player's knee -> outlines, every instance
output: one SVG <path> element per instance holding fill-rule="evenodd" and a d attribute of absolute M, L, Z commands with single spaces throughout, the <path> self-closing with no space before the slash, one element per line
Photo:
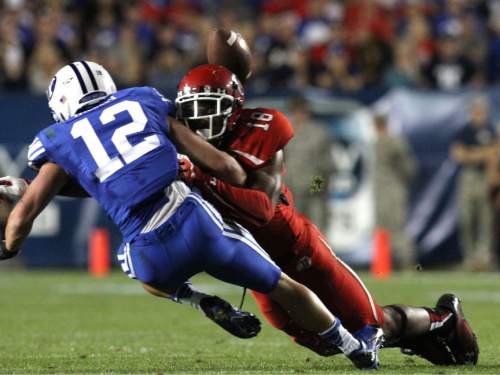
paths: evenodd
<path fill-rule="evenodd" d="M 284 295 L 285 294 L 289 294 L 294 293 L 298 290 L 297 289 L 300 284 L 297 283 L 292 279 L 284 273 L 282 272 L 275 288 L 268 294 L 271 298 Z"/>
<path fill-rule="evenodd" d="M 280 303 L 280 301 L 299 301 L 299 300 L 303 301 L 310 298 L 311 291 L 308 288 L 292 279 L 284 273 L 282 272 L 276 288 L 269 293 L 268 295 L 271 299 Z"/>
<path fill-rule="evenodd" d="M 382 310 L 384 315 L 384 322 L 382 326 L 386 339 L 390 338 L 395 336 L 395 333 L 401 330 L 402 322 L 402 318 L 401 314 L 396 311 L 392 306 L 384 306 Z"/>

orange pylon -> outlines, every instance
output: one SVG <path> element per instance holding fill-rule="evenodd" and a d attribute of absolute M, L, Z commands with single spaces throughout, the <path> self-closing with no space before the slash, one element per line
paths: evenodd
<path fill-rule="evenodd" d="M 101 228 L 96 228 L 91 233 L 89 238 L 88 257 L 88 268 L 91 275 L 98 277 L 104 277 L 109 273 L 110 267 L 110 236 L 108 230 Z"/>
<path fill-rule="evenodd" d="M 389 277 L 392 271 L 392 261 L 391 254 L 390 235 L 387 230 L 381 228 L 377 228 L 374 233 L 373 248 L 373 253 L 371 267 L 371 272 L 373 277 L 380 279 L 384 279 Z"/>

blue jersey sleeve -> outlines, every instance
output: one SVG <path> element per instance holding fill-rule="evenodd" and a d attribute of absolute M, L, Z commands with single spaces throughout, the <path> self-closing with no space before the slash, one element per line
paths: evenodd
<path fill-rule="evenodd" d="M 48 158 L 46 149 L 41 140 L 37 135 L 30 145 L 28 149 L 28 166 L 33 169 L 37 171 L 41 168 L 42 165 L 49 161 Z"/>

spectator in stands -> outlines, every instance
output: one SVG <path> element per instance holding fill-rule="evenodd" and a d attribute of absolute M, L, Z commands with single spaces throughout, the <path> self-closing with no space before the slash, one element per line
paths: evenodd
<path fill-rule="evenodd" d="M 165 95 L 168 97 L 174 97 L 177 93 L 176 89 L 178 84 L 187 71 L 187 67 L 183 64 L 182 54 L 176 49 L 171 47 L 169 48 L 164 48 L 156 52 L 156 54 L 147 73 L 147 80 L 148 84 L 157 88 Z"/>
<path fill-rule="evenodd" d="M 290 118 L 294 131 L 294 136 L 286 148 L 285 161 L 287 170 L 286 183 L 294 194 L 295 204 L 299 211 L 307 216 L 323 231 L 327 231 L 329 219 L 328 198 L 328 184 L 333 171 L 333 162 L 331 154 L 331 139 L 326 128 L 325 124 L 313 118 L 307 101 L 302 97 L 293 97 L 289 103 Z"/>
<path fill-rule="evenodd" d="M 17 24 L 18 20 L 15 14 L 11 12 L 6 12 L 0 16 L 0 79 L 3 87 L 8 90 L 25 90 L 27 86 L 26 67 L 26 49 L 21 40 Z"/>
<path fill-rule="evenodd" d="M 404 43 L 411 51 L 414 55 L 413 59 L 421 66 L 429 62 L 431 59 L 435 51 L 435 43 L 432 37 L 431 27 L 427 18 L 424 13 L 423 9 L 415 5 L 409 7 L 407 16 L 402 23 L 398 41 L 396 43 L 396 49 L 400 43 Z"/>
<path fill-rule="evenodd" d="M 143 65 L 143 57 L 140 52 L 141 48 L 137 35 L 134 29 L 131 25 L 125 24 L 119 29 L 116 42 L 110 46 L 105 50 L 107 65 L 115 74 L 118 78 L 116 84 L 120 87 L 128 87 L 139 86 L 144 82 L 143 75 L 145 72 Z"/>
<path fill-rule="evenodd" d="M 487 32 L 484 23 L 480 22 L 474 14 L 469 12 L 462 17 L 462 33 L 460 37 L 465 58 L 470 61 L 474 69 L 474 74 L 472 83 L 477 86 L 483 86 L 486 82 L 487 77 L 486 66 L 487 44 L 487 40 L 484 36 Z"/>
<path fill-rule="evenodd" d="M 152 24 L 147 22 L 142 15 L 142 11 L 141 2 L 137 1 L 138 2 L 129 2 L 124 8 L 123 23 L 129 26 L 135 33 L 139 46 L 140 56 L 146 59 L 150 58 L 154 52 L 153 49 L 155 34 L 155 30 Z"/>
<path fill-rule="evenodd" d="M 36 43 L 31 56 L 28 69 L 29 86 L 33 93 L 41 94 L 45 93 L 49 83 L 53 76 L 55 71 L 70 60 L 70 53 L 63 41 L 58 37 L 59 28 L 62 17 L 61 9 L 55 7 L 51 8 L 45 8 L 36 23 Z"/>
<path fill-rule="evenodd" d="M 330 26 L 327 42 L 325 45 L 317 46 L 309 51 L 310 57 L 308 63 L 308 80 L 311 85 L 327 89 L 336 93 L 350 93 L 355 92 L 361 89 L 363 84 L 359 69 L 355 63 L 350 59 L 348 47 L 345 41 L 345 34 L 339 22 L 332 22 Z"/>
<path fill-rule="evenodd" d="M 318 74 L 315 83 L 317 86 L 330 89 L 334 93 L 340 92 L 343 93 L 351 93 L 356 92 L 362 88 L 363 82 L 360 71 L 356 65 L 350 62 L 349 57 L 346 50 L 341 48 L 337 48 L 330 51 L 327 56 L 326 65 L 324 70 Z"/>
<path fill-rule="evenodd" d="M 411 269 L 415 263 L 415 252 L 413 242 L 407 234 L 405 227 L 407 213 L 409 189 L 416 174 L 416 161 L 412 151 L 405 139 L 389 131 L 386 116 L 381 114 L 373 114 L 373 120 L 376 136 L 374 147 L 375 160 L 374 171 L 375 213 L 375 228 L 384 229 L 389 233 L 391 245 L 393 263 L 396 269 L 407 270 Z"/>
<path fill-rule="evenodd" d="M 437 13 L 434 19 L 434 27 L 436 34 L 440 35 L 447 34 L 461 34 L 463 30 L 463 18 L 466 14 L 466 1 L 462 0 L 443 0 L 444 5 L 441 8 Z"/>
<path fill-rule="evenodd" d="M 472 63 L 463 55 L 459 35 L 449 34 L 442 35 L 437 43 L 438 48 L 436 54 L 430 62 L 424 66 L 422 72 L 425 84 L 430 87 L 442 90 L 456 90 L 468 84 L 473 78 L 476 72 Z"/>
<path fill-rule="evenodd" d="M 495 132 L 489 120 L 489 113 L 487 100 L 483 97 L 476 97 L 471 101 L 469 120 L 465 127 L 457 134 L 451 148 L 451 157 L 462 167 L 460 172 L 458 201 L 460 216 L 460 229 L 464 266 L 470 269 L 489 269 L 491 264 L 492 236 L 492 209 L 489 197 L 489 186 L 486 173 L 486 167 L 491 148 L 496 140 Z"/>
<path fill-rule="evenodd" d="M 383 1 L 363 0 L 352 0 L 347 3 L 345 10 L 344 25 L 346 32 L 350 35 L 352 44 L 359 44 L 358 37 L 364 41 L 366 39 L 365 34 L 372 35 L 374 39 L 383 41 L 389 43 L 394 37 L 394 12 L 390 6 L 384 6 Z"/>
<path fill-rule="evenodd" d="M 270 28 L 270 34 L 267 39 L 267 43 L 262 45 L 263 49 L 255 52 L 260 53 L 262 62 L 261 73 L 269 88 L 285 90 L 295 86 L 297 82 L 296 67 L 299 61 L 299 56 L 300 52 L 298 47 L 297 34 L 298 19 L 293 13 L 287 12 L 278 14 L 272 23 L 268 25 Z"/>
<path fill-rule="evenodd" d="M 0 1 L 0 88 L 11 90 L 40 90 L 46 75 L 31 62 L 45 59 L 44 54 L 56 49 L 56 58 L 64 62 L 84 57 L 96 60 L 109 67 L 118 82 L 142 82 L 145 77 L 138 70 L 148 73 L 148 66 L 165 50 L 176 51 L 186 67 L 205 62 L 206 35 L 215 25 L 240 31 L 254 48 L 255 76 L 247 85 L 260 93 L 285 92 L 292 88 L 302 89 L 311 86 L 324 88 L 337 93 L 357 95 L 367 89 L 404 84 L 412 86 L 423 80 L 424 86 L 453 91 L 469 84 L 478 85 L 500 81 L 500 17 L 494 2 L 455 0 L 427 1 L 321 0 L 241 1 L 237 8 L 229 6 L 231 1 L 190 1 L 182 0 L 160 1 L 122 0 L 72 1 Z M 165 46 L 163 40 L 169 31 L 172 45 Z M 120 60 L 131 58 L 133 63 L 124 67 Z M 415 64 L 419 65 L 419 72 L 415 73 Z M 49 33 L 52 46 L 47 45 Z"/>
<path fill-rule="evenodd" d="M 396 43 L 394 54 L 394 63 L 387 71 L 385 75 L 385 83 L 390 87 L 397 87 L 401 86 L 410 87 L 416 87 L 419 81 L 419 71 L 418 60 L 417 60 L 412 46 L 407 43 L 403 40 Z"/>
<path fill-rule="evenodd" d="M 497 16 L 491 18 L 492 37 L 488 47 L 487 62 L 487 77 L 491 83 L 500 83 L 500 9 L 495 15 Z"/>

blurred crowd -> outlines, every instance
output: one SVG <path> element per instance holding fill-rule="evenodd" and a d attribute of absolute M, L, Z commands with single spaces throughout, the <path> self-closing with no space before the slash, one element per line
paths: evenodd
<path fill-rule="evenodd" d="M 303 88 L 338 95 L 357 95 L 399 86 L 450 91 L 467 87 L 477 88 L 500 83 L 500 0 L 178 0 L 0 0 L 0 92 L 27 92 L 43 95 L 56 69 L 71 61 L 85 59 L 99 62 L 109 70 L 119 88 L 146 84 L 155 86 L 169 96 L 175 93 L 178 82 L 191 67 L 206 62 L 205 52 L 207 35 L 215 27 L 235 30 L 241 33 L 251 46 L 254 59 L 253 77 L 246 88 L 253 93 L 264 94 L 301 92 Z M 461 168 L 459 192 L 460 230 L 464 261 L 469 268 L 488 269 L 500 249 L 500 156 L 497 136 L 483 99 L 471 106 L 468 126 L 454 140 L 450 155 Z M 295 160 L 288 156 L 289 172 L 287 181 L 300 199 L 299 209 L 310 216 L 323 229 L 328 228 L 326 185 L 334 173 L 328 149 L 331 140 L 322 125 L 312 117 L 307 103 L 299 96 L 291 98 L 289 111 L 297 136 L 289 147 L 289 155 L 301 155 Z M 385 202 L 379 198 L 376 209 L 376 226 L 389 230 L 397 252 L 394 263 L 402 269 L 411 268 L 414 261 L 414 247 L 403 228 L 408 190 L 416 173 L 415 161 L 405 140 L 394 136 L 387 131 L 385 118 L 375 115 L 373 121 L 376 132 L 376 187 L 386 192 L 389 185 L 393 189 Z M 0 220 L 7 212 L 0 207 Z M 303 174 L 304 169 L 310 171 L 306 179 Z"/>
<path fill-rule="evenodd" d="M 0 88 L 5 91 L 27 91 L 42 93 L 58 67 L 70 61 L 84 58 L 100 62 L 108 68 L 120 86 L 152 84 L 162 89 L 172 90 L 182 75 L 193 65 L 205 62 L 206 36 L 213 27 L 220 27 L 240 31 L 254 50 L 255 66 L 251 88 L 260 93 L 282 89 L 286 90 L 308 86 L 334 93 L 354 93 L 370 89 L 397 86 L 428 87 L 451 90 L 466 86 L 479 86 L 500 81 L 500 0 L 242 0 L 238 1 L 210 0 L 0 0 Z"/>

